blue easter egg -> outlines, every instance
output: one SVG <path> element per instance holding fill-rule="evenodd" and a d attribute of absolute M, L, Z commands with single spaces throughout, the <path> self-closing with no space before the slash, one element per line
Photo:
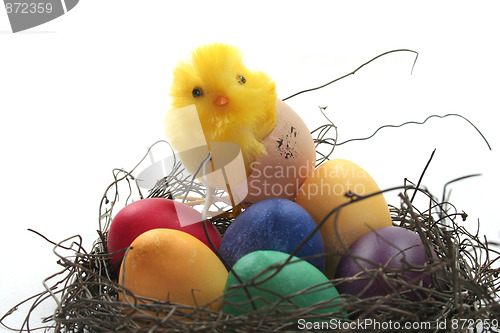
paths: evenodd
<path fill-rule="evenodd" d="M 233 221 L 224 234 L 219 251 L 227 262 L 232 266 L 242 257 L 251 252 L 262 250 L 273 250 L 291 254 L 296 248 L 316 227 L 315 221 L 305 209 L 290 200 L 275 198 L 271 198 L 259 202 L 249 207 Z M 325 250 L 323 241 L 320 232 L 316 232 L 300 249 L 294 256 L 301 258 L 324 254 Z M 325 257 L 320 256 L 306 260 L 323 272 L 325 265 Z"/>

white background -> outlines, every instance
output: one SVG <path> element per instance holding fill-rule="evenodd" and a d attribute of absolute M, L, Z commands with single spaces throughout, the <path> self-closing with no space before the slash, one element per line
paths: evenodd
<path fill-rule="evenodd" d="M 409 53 L 392 54 L 376 61 L 356 74 L 320 91 L 292 98 L 288 102 L 312 129 L 325 122 L 317 106 L 328 106 L 327 113 L 338 127 L 340 141 L 368 135 L 381 125 L 423 120 L 431 114 L 458 113 L 470 119 L 484 133 L 493 148 L 491 152 L 473 128 L 460 118 L 433 119 L 423 126 L 410 125 L 399 129 L 386 129 L 370 140 L 339 146 L 333 157 L 349 159 L 366 169 L 382 188 L 401 185 L 405 176 L 416 182 L 434 147 L 436 154 L 423 182 L 434 194 L 440 196 L 444 183 L 455 178 L 480 172 L 484 176 L 453 184 L 451 202 L 470 215 L 466 223 L 474 231 L 479 218 L 482 232 L 490 239 L 499 239 L 498 201 L 500 136 L 498 127 L 500 60 L 498 7 L 495 1 L 468 2 L 454 1 L 369 1 L 333 2 L 252 1 L 247 4 L 212 1 L 190 1 L 180 5 L 168 1 L 84 0 L 67 14 L 53 21 L 25 32 L 12 34 L 5 11 L 0 10 L 0 174 L 2 178 L 0 194 L 0 311 L 2 315 L 17 302 L 43 290 L 42 280 L 59 270 L 51 245 L 26 229 L 33 228 L 55 241 L 80 233 L 88 247 L 97 237 L 99 202 L 106 186 L 112 181 L 111 170 L 116 167 L 131 169 L 153 142 L 163 138 L 163 118 L 169 107 L 169 88 L 173 66 L 199 44 L 210 42 L 224 42 L 237 45 L 245 52 L 248 66 L 266 71 L 276 82 L 279 97 L 284 98 L 300 90 L 317 86 L 349 72 L 376 55 L 392 49 L 409 48 L 421 53 L 412 75 L 409 75 L 415 56 Z M 24 315 L 22 311 L 7 322 L 17 327 Z M 385 196 L 390 203 L 399 203 L 396 191 Z M 44 314 L 50 314 L 55 303 L 49 301 L 42 309 Z"/>

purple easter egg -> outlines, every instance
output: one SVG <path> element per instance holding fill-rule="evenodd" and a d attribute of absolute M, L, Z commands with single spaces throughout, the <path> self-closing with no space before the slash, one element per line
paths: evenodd
<path fill-rule="evenodd" d="M 271 198 L 259 202 L 249 207 L 233 221 L 224 234 L 219 250 L 227 262 L 232 266 L 242 257 L 248 253 L 260 250 L 273 250 L 291 254 L 295 249 L 316 227 L 315 221 L 305 209 L 290 200 L 277 198 Z M 324 254 L 324 244 L 319 230 L 305 243 L 295 255 L 299 258 L 303 258 L 323 272 L 325 265 L 325 258 L 321 256 L 307 259 L 307 257 Z"/>
<path fill-rule="evenodd" d="M 349 294 L 365 298 L 376 296 L 382 296 L 393 293 L 398 292 L 405 298 L 415 300 L 426 296 L 421 292 L 410 289 L 399 284 L 389 283 L 378 277 L 374 281 L 371 273 L 362 273 L 364 269 L 375 270 L 381 267 L 386 271 L 390 271 L 392 276 L 403 281 L 407 281 L 414 285 L 421 285 L 426 288 L 430 287 L 432 280 L 430 274 L 422 270 L 429 261 L 425 248 L 418 234 L 410 230 L 399 227 L 390 226 L 374 230 L 362 236 L 349 247 L 350 255 L 345 255 L 340 261 L 336 271 L 336 278 L 357 277 L 351 282 L 344 282 L 338 285 L 337 289 L 342 294 Z M 433 260 L 438 259 L 435 253 L 431 248 Z"/>

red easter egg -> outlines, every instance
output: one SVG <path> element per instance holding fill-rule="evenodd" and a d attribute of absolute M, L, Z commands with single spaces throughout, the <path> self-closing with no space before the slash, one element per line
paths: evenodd
<path fill-rule="evenodd" d="M 131 203 L 118 212 L 112 221 L 108 232 L 107 245 L 108 253 L 113 253 L 127 248 L 141 234 L 152 229 L 164 228 L 178 230 L 185 232 L 195 237 L 212 249 L 209 240 L 207 239 L 202 220 L 202 215 L 197 211 L 188 205 L 168 199 L 162 198 L 148 198 Z M 206 221 L 206 225 L 209 237 L 216 248 L 219 248 L 222 237 L 218 231 L 210 221 Z M 125 251 L 110 255 L 110 261 L 113 267 L 117 268 L 124 255 Z"/>

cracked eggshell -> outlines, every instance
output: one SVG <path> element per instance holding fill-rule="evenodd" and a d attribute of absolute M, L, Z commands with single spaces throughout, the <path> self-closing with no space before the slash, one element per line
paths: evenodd
<path fill-rule="evenodd" d="M 276 125 L 272 132 L 263 141 L 268 154 L 260 156 L 251 165 L 252 171 L 247 180 L 248 194 L 243 202 L 244 207 L 269 198 L 282 198 L 294 201 L 300 187 L 309 175 L 313 172 L 316 159 L 316 153 L 313 139 L 307 126 L 297 113 L 284 102 L 277 98 L 276 105 Z"/>

